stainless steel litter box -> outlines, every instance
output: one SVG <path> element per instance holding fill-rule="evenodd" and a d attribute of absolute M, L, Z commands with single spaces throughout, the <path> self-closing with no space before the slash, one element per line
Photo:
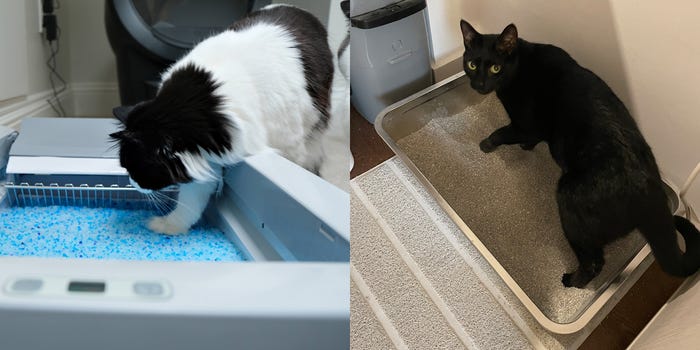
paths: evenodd
<path fill-rule="evenodd" d="M 376 131 L 422 183 L 428 191 L 485 258 L 506 284 L 540 324 L 550 331 L 562 334 L 574 333 L 586 326 L 591 320 L 612 298 L 619 289 L 624 290 L 636 281 L 629 277 L 637 268 L 646 268 L 653 257 L 649 247 L 639 238 L 635 238 L 639 242 L 628 244 L 633 247 L 622 252 L 623 256 L 618 267 L 601 280 L 597 281 L 589 292 L 590 296 L 584 297 L 576 310 L 570 310 L 571 317 L 562 320 L 552 316 L 542 301 L 542 296 L 534 297 L 533 288 L 522 288 L 523 277 L 513 278 L 519 272 L 506 268 L 506 264 L 499 260 L 494 252 L 503 248 L 490 245 L 480 231 L 472 229 L 469 219 L 455 210 L 455 206 L 460 204 L 453 192 L 461 190 L 452 186 L 437 185 L 431 181 L 440 177 L 434 167 L 440 167 L 441 158 L 438 153 L 427 156 L 428 160 L 416 156 L 420 150 L 410 149 L 406 146 L 402 146 L 402 142 L 440 118 L 454 118 L 465 110 L 484 103 L 485 99 L 492 98 L 497 100 L 495 96 L 485 97 L 476 93 L 470 88 L 468 79 L 463 72 L 413 95 L 385 109 L 378 117 L 375 124 Z M 676 192 L 666 181 L 669 198 L 669 204 L 673 211 L 678 211 L 679 201 Z M 478 139 L 468 141 L 458 140 L 457 146 L 465 148 L 475 147 L 478 151 Z M 509 159 L 504 160 L 505 164 L 521 156 L 532 157 L 517 147 L 517 153 Z M 553 188 L 551 192 L 546 190 L 543 201 L 550 201 L 554 205 L 555 198 Z M 465 201 L 477 201 L 486 199 L 470 197 L 472 193 L 464 193 Z M 456 178 L 461 174 L 447 174 L 446 177 Z M 461 150 L 449 148 L 448 152 L 461 152 Z M 496 103 L 502 109 L 501 103 L 490 100 L 492 105 Z M 494 157 L 493 153 L 478 157 Z M 437 188 L 443 186 L 442 192 Z M 519 190 L 514 187 L 512 191 Z"/>

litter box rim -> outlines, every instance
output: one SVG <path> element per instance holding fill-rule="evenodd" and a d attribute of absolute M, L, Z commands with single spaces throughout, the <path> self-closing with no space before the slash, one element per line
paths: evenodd
<path fill-rule="evenodd" d="M 399 109 L 409 110 L 414 107 L 440 95 L 442 91 L 446 91 L 468 82 L 468 78 L 464 72 L 460 72 L 423 90 L 417 92 L 387 107 L 379 113 L 374 124 L 375 130 L 383 140 L 420 182 L 431 196 L 475 247 L 515 296 L 537 321 L 541 325 L 549 331 L 559 334 L 572 334 L 583 330 L 609 302 L 616 304 L 640 276 L 638 268 L 646 270 L 653 260 L 650 247 L 647 243 L 628 261 L 617 275 L 598 289 L 592 300 L 571 322 L 561 323 L 552 320 L 539 308 L 449 204 L 414 163 L 400 148 L 384 127 L 386 117 Z M 678 214 L 680 210 L 678 188 L 661 173 L 662 180 L 674 194 L 669 199 L 674 208 L 674 214 Z"/>

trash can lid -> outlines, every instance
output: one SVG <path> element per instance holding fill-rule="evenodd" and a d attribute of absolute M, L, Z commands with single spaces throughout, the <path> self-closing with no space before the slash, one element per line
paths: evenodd
<path fill-rule="evenodd" d="M 375 10 L 359 15 L 350 18 L 352 26 L 361 29 L 369 29 L 374 28 L 400 20 L 425 9 L 426 5 L 426 0 L 402 0 L 397 2 Z"/>

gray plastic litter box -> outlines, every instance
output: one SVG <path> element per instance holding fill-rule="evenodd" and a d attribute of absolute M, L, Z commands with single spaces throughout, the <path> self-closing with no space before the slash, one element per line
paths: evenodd
<path fill-rule="evenodd" d="M 106 349 L 336 349 L 349 347 L 349 195 L 276 154 L 265 153 L 250 157 L 226 172 L 222 194 L 211 202 L 205 214 L 206 220 L 217 227 L 242 250 L 248 262 L 188 262 L 76 259 L 0 256 L 0 349 L 78 349 L 83 348 Z M 118 201 L 142 201 L 139 193 L 128 186 L 127 176 L 106 141 L 108 133 L 116 128 L 115 121 L 106 119 L 30 118 L 23 121 L 19 136 L 9 154 L 7 193 L 0 193 L 0 212 L 13 205 L 56 197 L 75 201 L 78 194 L 88 202 L 106 196 Z"/>
<path fill-rule="evenodd" d="M 432 82 L 425 14 L 426 0 L 403 0 L 363 14 L 351 14 L 351 100 L 354 107 L 369 121 L 373 123 L 378 114 L 387 106 L 409 95 L 429 86 Z"/>

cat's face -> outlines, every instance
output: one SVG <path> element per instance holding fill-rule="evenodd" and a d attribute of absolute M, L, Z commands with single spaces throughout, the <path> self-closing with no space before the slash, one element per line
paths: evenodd
<path fill-rule="evenodd" d="M 512 24 L 508 25 L 500 35 L 481 35 L 467 21 L 461 20 L 460 25 L 464 41 L 465 51 L 463 57 L 463 68 L 466 74 L 470 79 L 470 83 L 472 88 L 482 94 L 487 94 L 498 89 L 506 83 L 517 67 L 517 28 Z"/>
<path fill-rule="evenodd" d="M 113 133 L 109 136 L 119 145 L 120 164 L 128 171 L 130 177 L 141 189 L 150 190 L 158 190 L 174 184 L 190 182 L 192 180 L 181 160 L 175 151 L 175 140 L 157 127 L 148 122 L 149 101 L 132 107 L 116 107 L 113 114 L 124 123 L 124 129 L 118 132 Z"/>

